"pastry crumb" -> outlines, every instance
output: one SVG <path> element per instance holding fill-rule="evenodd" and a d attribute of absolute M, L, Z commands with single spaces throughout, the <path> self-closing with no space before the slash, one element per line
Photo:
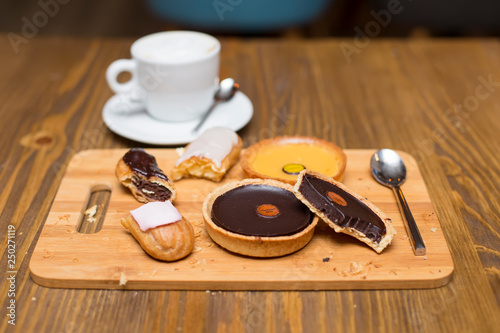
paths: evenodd
<path fill-rule="evenodd" d="M 31 297 L 33 298 L 30 300 L 35 301 L 38 299 L 36 297 Z"/>
<path fill-rule="evenodd" d="M 69 219 L 71 215 L 70 214 L 66 214 L 64 215 L 58 216 L 58 220 L 55 223 L 56 225 L 60 222 L 62 221 L 69 222 Z"/>
<path fill-rule="evenodd" d="M 437 231 L 437 228 L 433 227 L 434 228 L 430 228 L 430 231 L 434 233 Z"/>
<path fill-rule="evenodd" d="M 85 211 L 85 215 L 89 215 L 89 217 L 94 217 L 97 211 L 97 205 L 93 205 L 93 206 L 89 208 Z"/>
<path fill-rule="evenodd" d="M 183 147 L 179 147 L 175 149 L 176 153 L 180 156 L 178 157 L 182 156 L 185 150 L 185 148 Z"/>
<path fill-rule="evenodd" d="M 351 261 L 353 262 L 350 262 L 349 272 L 354 275 L 356 275 L 361 274 L 364 270 L 363 266 L 362 265 L 357 263 L 358 262 Z"/>
<path fill-rule="evenodd" d="M 97 212 L 98 207 L 96 206 L 98 205 L 93 205 L 93 206 L 89 208 L 85 211 L 84 215 L 88 215 L 87 220 L 90 223 L 94 223 L 96 220 L 95 216 Z"/>
<path fill-rule="evenodd" d="M 193 248 L 192 253 L 196 253 L 201 251 L 202 249 L 203 248 L 196 246 L 198 247 L 194 247 L 194 250 Z"/>
<path fill-rule="evenodd" d="M 359 275 L 363 274 L 362 278 L 366 278 L 367 271 L 371 269 L 370 265 L 372 265 L 371 261 L 369 264 L 363 263 L 358 263 L 354 261 L 350 261 L 349 268 L 341 271 L 338 271 L 338 275 L 346 277 L 351 276 Z M 337 271 L 338 270 L 334 267 L 333 271 Z"/>
<path fill-rule="evenodd" d="M 52 252 L 46 249 L 44 252 L 43 258 L 50 258 L 52 256 Z"/>
<path fill-rule="evenodd" d="M 120 277 L 119 284 L 120 286 L 124 286 L 126 285 L 128 281 L 125 274 L 122 272 L 120 272 Z"/>

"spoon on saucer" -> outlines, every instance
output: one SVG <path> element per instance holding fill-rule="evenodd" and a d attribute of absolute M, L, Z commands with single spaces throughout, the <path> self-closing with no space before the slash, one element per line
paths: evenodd
<path fill-rule="evenodd" d="M 406 167 L 401 157 L 394 151 L 390 149 L 381 149 L 373 154 L 370 165 L 373 177 L 381 184 L 391 188 L 398 199 L 400 209 L 403 214 L 403 218 L 410 242 L 415 255 L 418 256 L 425 255 L 426 251 L 425 245 L 416 224 L 407 202 L 400 187 L 404 182 L 406 178 Z"/>
<path fill-rule="evenodd" d="M 194 133 L 198 132 L 198 131 L 218 104 L 231 100 L 238 90 L 240 86 L 231 78 L 227 78 L 220 82 L 219 87 L 214 96 L 214 100 L 212 104 L 202 117 L 200 121 L 192 131 Z"/>

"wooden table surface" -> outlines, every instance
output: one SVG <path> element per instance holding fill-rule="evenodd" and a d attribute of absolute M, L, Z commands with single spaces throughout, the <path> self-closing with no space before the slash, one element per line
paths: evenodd
<path fill-rule="evenodd" d="M 254 104 L 255 116 L 240 133 L 246 146 L 268 137 L 291 134 L 318 136 L 350 149 L 391 147 L 411 153 L 419 164 L 455 263 L 455 272 L 449 285 L 434 289 L 405 290 L 277 292 L 234 291 L 141 291 L 52 289 L 39 286 L 30 277 L 28 264 L 68 161 L 76 153 L 85 149 L 149 146 L 121 138 L 107 129 L 101 118 L 102 106 L 112 94 L 105 81 L 104 70 L 113 60 L 129 56 L 130 40 L 53 38 L 45 37 L 26 38 L 14 47 L 12 38 L 0 34 L 0 211 L 2 256 L 0 262 L 3 274 L 0 292 L 0 331 L 37 332 L 140 332 L 184 330 L 188 332 L 301 332 L 349 331 L 378 332 L 492 332 L 499 327 L 500 299 L 500 158 L 500 43 L 495 39 L 443 40 L 373 40 L 364 46 L 353 40 L 262 40 L 222 39 L 221 77 L 235 77 Z M 7 234 L 15 244 L 15 266 L 10 268 Z M 7 314 L 15 312 L 15 326 L 10 324 Z M 8 309 L 13 299 L 16 310 Z"/>

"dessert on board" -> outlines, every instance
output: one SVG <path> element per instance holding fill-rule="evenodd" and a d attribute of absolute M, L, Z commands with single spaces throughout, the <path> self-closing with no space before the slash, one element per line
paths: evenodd
<path fill-rule="evenodd" d="M 274 179 L 294 185 L 300 171 L 307 169 L 319 172 L 342 182 L 346 165 L 346 157 L 342 149 L 334 144 L 328 141 L 312 137 L 296 136 L 284 136 L 271 139 L 262 140 L 246 149 L 242 154 L 241 165 L 247 177 L 251 178 Z"/>
<path fill-rule="evenodd" d="M 205 230 L 212 240 L 223 248 L 233 253 L 250 257 L 269 258 L 289 255 L 305 247 L 313 237 L 315 228 L 320 218 L 328 224 L 335 232 L 347 234 L 366 244 L 378 253 L 382 252 L 390 243 L 396 232 L 389 218 L 378 208 L 342 183 L 346 167 L 346 157 L 342 149 L 330 142 L 311 137 L 285 136 L 273 139 L 263 140 L 243 151 L 240 164 L 247 179 L 226 182 L 212 190 L 206 197 L 200 210 L 203 217 Z M 171 203 L 176 196 L 175 185 L 157 165 L 155 157 L 138 148 L 131 148 L 118 163 L 116 174 L 121 183 L 129 188 L 136 199 L 147 204 L 131 211 L 129 215 L 121 219 L 122 225 L 129 230 L 144 250 L 154 258 L 165 261 L 179 260 L 189 255 L 195 246 L 193 227 Z M 186 147 L 170 171 L 171 179 L 177 181 L 183 178 L 201 178 L 216 182 L 221 181 L 226 173 L 239 159 L 242 146 L 241 138 L 232 130 L 220 126 L 208 130 Z"/>
<path fill-rule="evenodd" d="M 332 228 L 336 231 L 350 235 L 365 243 L 379 253 L 390 243 L 396 231 L 392 225 L 391 221 L 381 210 L 364 198 L 354 192 L 345 185 L 317 172 L 307 170 L 303 170 L 299 175 L 298 179 L 293 189 L 296 196 L 299 199 Z"/>
<path fill-rule="evenodd" d="M 203 215 L 207 232 L 214 241 L 227 250 L 240 254 L 255 257 L 276 257 L 292 253 L 304 247 L 312 238 L 318 218 L 304 205 L 293 194 L 291 185 L 273 180 L 251 179 L 245 179 L 240 181 L 233 181 L 212 191 L 205 200 L 203 206 Z"/>
<path fill-rule="evenodd" d="M 194 233 L 192 225 L 177 210 L 169 200 L 164 202 L 151 202 L 131 211 L 129 216 L 121 219 L 121 223 L 134 237 L 140 245 L 148 254 L 154 258 L 165 261 L 174 261 L 185 257 L 190 254 L 194 247 Z"/>
<path fill-rule="evenodd" d="M 206 131 L 200 136 L 186 147 L 182 155 L 177 161 L 172 171 L 171 177 L 174 181 L 186 177 L 203 178 L 218 182 L 222 179 L 228 170 L 238 161 L 242 146 L 242 142 L 239 136 L 235 132 L 230 129 L 222 127 L 214 127 Z"/>
<path fill-rule="evenodd" d="M 129 188 L 134 197 L 140 202 L 146 203 L 153 201 L 159 201 L 174 200 L 176 196 L 175 186 L 158 166 L 155 157 L 149 154 L 143 148 L 132 148 L 118 162 L 115 172 L 118 179 L 125 187 Z"/>

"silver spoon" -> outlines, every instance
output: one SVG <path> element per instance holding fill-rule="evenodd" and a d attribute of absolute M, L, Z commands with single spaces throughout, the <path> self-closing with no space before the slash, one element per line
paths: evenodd
<path fill-rule="evenodd" d="M 392 188 L 393 192 L 398 199 L 400 209 L 403 214 L 406 229 L 409 236 L 410 242 L 415 255 L 418 256 L 425 255 L 426 251 L 425 245 L 416 224 L 407 202 L 400 187 L 404 182 L 406 178 L 406 168 L 404 163 L 400 156 L 394 151 L 390 149 L 381 149 L 373 154 L 370 165 L 373 177 L 382 185 Z"/>
<path fill-rule="evenodd" d="M 204 114 L 199 122 L 192 132 L 194 133 L 198 132 L 198 131 L 218 104 L 229 101 L 235 95 L 239 88 L 239 85 L 231 78 L 227 78 L 220 82 L 219 87 L 214 96 L 214 100 L 212 104 L 208 110 Z"/>

